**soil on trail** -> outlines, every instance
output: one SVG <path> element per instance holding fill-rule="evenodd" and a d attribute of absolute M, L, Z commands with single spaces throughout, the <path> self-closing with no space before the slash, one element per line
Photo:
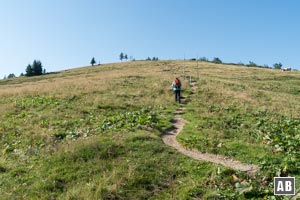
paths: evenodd
<path fill-rule="evenodd" d="M 239 162 L 241 161 L 231 159 L 222 155 L 218 155 L 209 153 L 203 153 L 193 149 L 187 149 L 182 146 L 176 139 L 176 137 L 182 130 L 186 122 L 183 118 L 180 117 L 180 113 L 181 115 L 185 107 L 182 106 L 179 108 L 174 112 L 175 116 L 172 122 L 174 128 L 165 132 L 162 137 L 163 142 L 169 146 L 170 146 L 178 150 L 179 152 L 192 158 L 198 160 L 210 162 L 218 164 L 237 170 L 241 171 L 246 172 L 251 176 L 253 175 L 259 170 L 257 166 L 252 164 L 246 164 Z M 197 90 L 196 89 L 193 84 L 191 84 L 193 91 Z"/>

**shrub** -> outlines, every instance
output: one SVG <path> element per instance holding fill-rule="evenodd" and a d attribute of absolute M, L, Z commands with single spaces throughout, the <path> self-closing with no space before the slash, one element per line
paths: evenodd
<path fill-rule="evenodd" d="M 281 69 L 282 68 L 282 64 L 280 62 L 278 63 L 273 64 L 274 69 Z"/>
<path fill-rule="evenodd" d="M 211 61 L 214 63 L 218 64 L 222 64 L 222 61 L 217 57 L 216 57 Z"/>

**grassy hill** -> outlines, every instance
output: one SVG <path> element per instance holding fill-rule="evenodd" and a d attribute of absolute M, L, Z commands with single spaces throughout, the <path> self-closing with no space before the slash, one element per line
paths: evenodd
<path fill-rule="evenodd" d="M 79 68 L 37 77 L 24 77 L 0 81 L 0 199 L 202 199 L 217 198 L 230 199 L 240 199 L 269 197 L 273 195 L 273 176 L 298 176 L 299 166 L 300 110 L 300 81 L 298 72 L 283 72 L 275 70 L 216 64 L 200 62 L 198 68 L 195 61 L 138 61 Z M 245 162 L 260 165 L 261 172 L 254 177 L 249 177 L 244 173 L 206 162 L 195 161 L 179 153 L 163 143 L 160 136 L 172 126 L 173 112 L 180 106 L 175 103 L 170 88 L 171 81 L 177 76 L 182 76 L 183 66 L 186 74 L 196 81 L 197 91 L 193 92 L 189 86 L 188 79 L 183 80 L 183 94 L 186 107 L 183 116 L 188 122 L 183 131 L 177 138 L 186 148 L 195 148 L 203 152 L 210 152 L 225 155 Z"/>

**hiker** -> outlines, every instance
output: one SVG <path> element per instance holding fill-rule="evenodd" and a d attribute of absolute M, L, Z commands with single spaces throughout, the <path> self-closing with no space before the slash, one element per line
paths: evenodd
<path fill-rule="evenodd" d="M 181 83 L 178 77 L 176 77 L 176 79 L 172 82 L 172 86 L 175 96 L 175 102 L 177 102 L 177 100 L 180 104 L 180 95 L 181 87 Z"/>

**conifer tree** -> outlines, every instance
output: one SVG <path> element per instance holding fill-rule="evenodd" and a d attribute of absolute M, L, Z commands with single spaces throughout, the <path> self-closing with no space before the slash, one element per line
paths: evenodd
<path fill-rule="evenodd" d="M 32 76 L 41 75 L 43 74 L 43 67 L 41 61 L 37 60 L 34 60 L 31 66 L 31 64 L 30 64 L 26 67 L 25 72 L 26 70 L 26 74 L 24 75 L 28 76 Z M 44 70 L 45 72 L 45 69 Z"/>
<path fill-rule="evenodd" d="M 124 53 L 122 51 L 119 56 L 119 57 L 121 61 L 121 63 L 124 58 Z"/>
<path fill-rule="evenodd" d="M 29 64 L 26 69 L 26 76 L 33 76 L 33 70 L 31 65 Z"/>
<path fill-rule="evenodd" d="M 32 67 L 33 75 L 42 75 L 43 73 L 42 74 L 43 70 L 42 63 L 38 60 L 34 60 L 34 63 L 33 61 Z"/>
<path fill-rule="evenodd" d="M 95 58 L 93 57 L 90 63 L 91 63 L 92 67 L 95 63 L 96 64 Z"/>

